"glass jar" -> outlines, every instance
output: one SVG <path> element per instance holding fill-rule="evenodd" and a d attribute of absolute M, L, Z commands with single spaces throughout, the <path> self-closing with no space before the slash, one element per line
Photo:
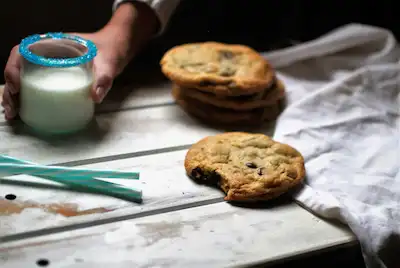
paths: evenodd
<path fill-rule="evenodd" d="M 21 83 L 20 92 L 20 106 L 19 115 L 23 122 L 34 129 L 44 133 L 57 134 L 74 132 L 82 129 L 92 120 L 94 113 L 94 103 L 90 94 L 94 82 L 93 65 L 93 60 L 97 53 L 97 49 L 93 42 L 76 36 L 59 33 L 49 33 L 41 35 L 32 35 L 22 40 L 19 49 L 22 58 L 20 79 Z"/>

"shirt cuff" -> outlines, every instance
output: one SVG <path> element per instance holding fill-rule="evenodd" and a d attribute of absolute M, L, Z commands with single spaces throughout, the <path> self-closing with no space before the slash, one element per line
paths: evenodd
<path fill-rule="evenodd" d="M 156 35 L 159 35 L 163 33 L 167 25 L 170 18 L 174 12 L 176 8 L 180 2 L 180 0 L 115 0 L 113 6 L 113 13 L 117 9 L 120 4 L 128 2 L 141 2 L 146 4 L 151 8 L 153 9 L 160 23 L 160 27 L 158 33 L 157 31 Z"/>

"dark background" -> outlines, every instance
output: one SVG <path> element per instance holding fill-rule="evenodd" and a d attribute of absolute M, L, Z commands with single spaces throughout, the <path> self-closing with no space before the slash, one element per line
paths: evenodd
<path fill-rule="evenodd" d="M 0 31 L 1 35 L 0 50 L 0 65 L 1 71 L 3 70 L 10 51 L 14 45 L 19 44 L 20 40 L 30 34 L 43 33 L 51 31 L 61 31 L 65 32 L 82 31 L 94 31 L 102 27 L 110 19 L 113 0 L 37 0 L 0 0 Z M 3 75 L 0 75 L 0 80 L 3 80 Z"/>
<path fill-rule="evenodd" d="M 375 25 L 391 29 L 399 36 L 400 16 L 395 8 L 395 2 L 386 0 L 376 1 L 364 0 L 341 1 L 281 0 L 277 1 L 267 0 L 250 0 L 246 1 L 228 0 L 183 0 L 172 18 L 169 26 L 163 37 L 156 40 L 135 60 L 142 66 L 151 65 L 155 66 L 165 50 L 174 45 L 185 42 L 204 41 L 211 40 L 232 43 L 242 43 L 261 51 L 284 47 L 290 45 L 292 41 L 306 41 L 317 37 L 326 32 L 346 23 L 357 22 Z M 66 0 L 62 1 L 46 0 L 35 1 L 21 0 L 1 1 L 0 8 L 0 30 L 2 34 L 2 39 L 0 43 L 0 68 L 3 70 L 11 48 L 27 35 L 52 31 L 75 32 L 90 32 L 101 28 L 110 19 L 113 0 Z"/>

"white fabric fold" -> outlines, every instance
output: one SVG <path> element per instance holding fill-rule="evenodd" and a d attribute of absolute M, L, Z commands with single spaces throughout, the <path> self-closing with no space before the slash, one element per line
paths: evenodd
<path fill-rule="evenodd" d="M 290 48 L 265 54 L 266 58 L 278 69 L 278 76 L 285 82 L 287 89 L 287 107 L 278 120 L 274 138 L 297 148 L 305 156 L 307 177 L 304 187 L 295 196 L 296 200 L 311 211 L 326 218 L 337 219 L 347 224 L 356 235 L 362 247 L 366 263 L 369 268 L 382 267 L 400 267 L 400 97 L 400 80 L 399 49 L 396 41 L 392 34 L 384 29 L 364 25 L 350 24 L 313 41 Z"/>

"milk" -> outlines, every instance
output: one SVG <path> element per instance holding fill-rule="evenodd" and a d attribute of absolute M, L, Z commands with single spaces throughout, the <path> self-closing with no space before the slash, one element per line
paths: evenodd
<path fill-rule="evenodd" d="M 92 119 L 94 112 L 94 104 L 90 96 L 90 91 L 93 84 L 93 78 L 91 72 L 89 72 L 82 66 L 75 66 L 66 68 L 51 68 L 47 67 L 31 68 L 25 71 L 21 76 L 20 105 L 20 117 L 25 123 L 33 128 L 42 132 L 53 133 L 66 133 L 76 131 L 86 126 Z"/>

